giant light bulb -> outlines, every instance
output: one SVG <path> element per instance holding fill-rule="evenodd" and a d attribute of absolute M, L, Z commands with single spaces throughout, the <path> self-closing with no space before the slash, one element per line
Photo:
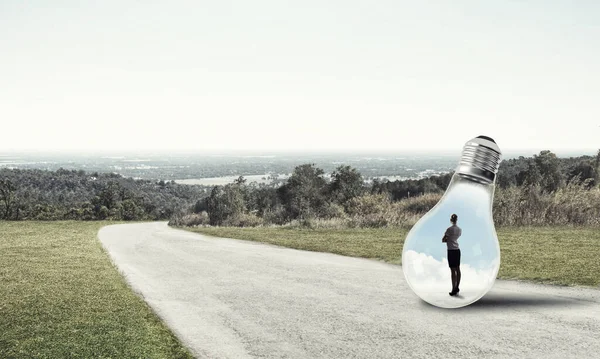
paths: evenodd
<path fill-rule="evenodd" d="M 495 179 L 501 158 L 501 151 L 493 139 L 485 136 L 479 136 L 465 143 L 459 164 L 444 195 L 438 203 L 414 225 L 405 240 L 402 255 L 402 267 L 406 280 L 411 288 L 421 299 L 435 306 L 446 308 L 456 308 L 468 305 L 483 297 L 493 285 L 500 266 L 500 249 L 492 217 L 492 208 Z M 463 232 L 458 239 L 460 251 L 460 281 L 458 293 L 450 295 L 453 290 L 453 284 L 449 267 L 447 243 L 442 242 L 446 229 L 452 225 L 450 221 L 452 214 L 457 214 L 457 224 Z"/>

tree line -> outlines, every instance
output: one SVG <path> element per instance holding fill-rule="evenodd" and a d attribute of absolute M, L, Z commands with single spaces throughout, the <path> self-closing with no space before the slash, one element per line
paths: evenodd
<path fill-rule="evenodd" d="M 250 184 L 242 177 L 230 184 L 214 187 L 209 196 L 197 202 L 189 213 L 178 215 L 170 222 L 175 225 L 253 226 L 263 224 L 284 224 L 296 221 L 305 223 L 317 220 L 342 219 L 348 223 L 361 226 L 376 226 L 382 224 L 393 224 L 408 218 L 415 218 L 433 207 L 450 182 L 453 173 L 416 180 L 378 181 L 367 183 L 356 169 L 349 166 L 340 166 L 331 173 L 330 179 L 326 179 L 324 171 L 313 164 L 303 164 L 295 168 L 292 174 L 282 185 L 274 186 Z M 528 197 L 535 193 L 539 196 L 557 196 L 559 190 L 568 188 L 573 191 L 573 186 L 586 190 L 598 188 L 600 172 L 600 150 L 596 156 L 584 156 L 573 158 L 559 158 L 551 151 L 543 151 L 532 157 L 511 159 L 501 163 L 497 179 L 499 204 L 509 206 L 508 202 L 501 199 L 512 193 L 510 206 L 528 201 Z M 519 195 L 515 195 L 514 188 L 519 188 Z M 504 213 L 502 208 L 497 208 L 498 213 Z M 404 210 L 404 215 L 396 213 Z M 504 217 L 500 222 L 508 220 Z"/>
<path fill-rule="evenodd" d="M 172 182 L 129 179 L 114 173 L 87 173 L 82 170 L 69 170 L 61 169 L 54 171 L 27 169 L 5 169 L 0 169 L 0 219 L 9 220 L 58 220 L 62 219 L 83 220 L 163 220 L 171 218 L 176 212 L 188 210 L 199 198 L 206 195 L 206 188 L 199 186 L 180 185 Z"/>
<path fill-rule="evenodd" d="M 230 184 L 219 186 L 180 185 L 172 181 L 143 180 L 127 178 L 115 173 L 100 173 L 60 169 L 56 171 L 8 169 L 0 169 L 0 220 L 56 220 L 63 219 L 86 220 L 160 220 L 171 219 L 171 225 L 210 225 L 251 226 L 266 224 L 313 223 L 317 221 L 330 221 L 347 225 L 372 227 L 410 223 L 433 206 L 449 184 L 453 173 L 412 180 L 383 181 L 379 180 L 366 181 L 358 170 L 349 166 L 339 166 L 328 176 L 312 163 L 296 166 L 290 178 L 274 180 L 268 184 L 248 183 L 242 176 Z M 600 150 L 596 156 L 559 158 L 550 151 L 543 151 L 529 158 L 521 157 L 502 161 L 498 174 L 494 214 L 498 213 L 497 223 L 514 224 L 533 223 L 540 218 L 548 217 L 541 224 L 560 218 L 561 223 L 593 223 L 595 212 L 600 206 L 594 199 L 600 183 Z"/>

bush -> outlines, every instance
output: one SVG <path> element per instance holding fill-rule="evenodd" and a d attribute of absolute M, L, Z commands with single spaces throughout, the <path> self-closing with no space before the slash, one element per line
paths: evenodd
<path fill-rule="evenodd" d="M 388 212 L 392 210 L 390 198 L 386 195 L 380 194 L 372 194 L 370 195 L 366 195 L 354 198 L 349 201 L 347 207 L 347 211 L 350 216 L 364 215 L 377 214 Z"/>
<path fill-rule="evenodd" d="M 288 215 L 286 209 L 282 206 L 276 206 L 275 208 L 266 210 L 263 215 L 263 219 L 266 224 L 282 225 L 288 222 Z"/>
<path fill-rule="evenodd" d="M 242 184 L 229 184 L 224 186 L 215 186 L 211 192 L 210 196 L 207 200 L 207 207 L 211 225 L 228 225 L 225 223 L 233 221 L 236 218 L 241 216 L 246 210 L 246 206 L 244 196 L 244 189 Z"/>
<path fill-rule="evenodd" d="M 505 189 L 496 189 L 493 206 L 493 214 L 495 225 L 516 225 L 515 221 L 520 215 L 521 208 L 523 204 L 521 201 L 521 196 L 522 192 L 521 188 L 512 186 Z"/>
<path fill-rule="evenodd" d="M 365 227 L 369 228 L 384 227 L 404 227 L 414 225 L 422 215 L 426 213 L 437 204 L 443 194 L 440 193 L 433 193 L 402 200 L 392 203 L 387 195 L 367 195 L 359 197 L 348 202 L 348 213 L 350 216 L 349 226 L 354 227 Z"/>
<path fill-rule="evenodd" d="M 251 213 L 242 213 L 227 219 L 221 224 L 224 226 L 247 227 L 255 227 L 260 226 L 264 224 L 264 220 L 255 214 Z"/>
<path fill-rule="evenodd" d="M 557 190 L 549 203 L 545 212 L 545 220 L 547 223 L 564 225 L 566 224 L 579 225 L 596 225 L 600 224 L 600 189 L 596 188 L 589 190 L 587 189 L 589 181 L 584 182 L 572 181 L 565 187 Z"/>
<path fill-rule="evenodd" d="M 346 217 L 346 213 L 341 205 L 334 203 L 327 203 L 322 210 L 320 218 L 325 219 L 333 219 L 340 218 L 342 219 Z"/>
<path fill-rule="evenodd" d="M 349 201 L 347 206 L 350 217 L 349 226 L 353 227 L 370 228 L 382 227 L 399 226 L 405 224 L 404 217 L 400 212 L 398 206 L 392 203 L 387 195 L 371 195 L 373 194 L 354 198 Z"/>
<path fill-rule="evenodd" d="M 33 219 L 38 220 L 55 220 L 59 219 L 65 215 L 52 205 L 45 205 L 39 204 L 34 207 L 34 213 Z"/>
<path fill-rule="evenodd" d="M 350 227 L 350 220 L 342 218 L 323 219 L 317 218 L 308 218 L 301 220 L 294 220 L 284 225 L 285 227 L 290 228 L 313 229 L 345 229 Z"/>
<path fill-rule="evenodd" d="M 587 181 L 581 182 L 576 180 L 570 182 L 564 187 L 552 193 L 544 192 L 540 185 L 533 185 L 522 187 L 513 187 L 497 190 L 495 198 L 493 212 L 496 225 L 501 226 L 546 225 L 600 225 L 600 187 L 588 189 L 589 185 Z"/>
<path fill-rule="evenodd" d="M 121 202 L 122 210 L 121 215 L 123 219 L 128 221 L 133 220 L 139 220 L 143 218 L 143 208 L 140 208 L 132 199 L 128 199 Z"/>
<path fill-rule="evenodd" d="M 97 218 L 102 220 L 107 219 L 110 215 L 109 209 L 105 206 L 101 206 L 97 214 Z"/>
<path fill-rule="evenodd" d="M 200 213 L 184 214 L 173 217 L 170 222 L 169 220 L 169 225 L 180 226 L 185 226 L 189 227 L 196 226 L 204 226 L 210 223 L 209 217 L 206 211 Z"/>
<path fill-rule="evenodd" d="M 429 211 L 439 202 L 443 195 L 442 193 L 429 193 L 420 196 L 402 200 L 398 202 L 400 210 L 404 212 L 407 212 L 414 215 L 421 215 L 425 214 Z"/>

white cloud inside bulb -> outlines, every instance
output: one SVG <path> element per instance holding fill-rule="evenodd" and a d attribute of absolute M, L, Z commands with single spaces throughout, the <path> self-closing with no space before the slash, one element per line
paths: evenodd
<path fill-rule="evenodd" d="M 480 207 L 476 209 L 475 212 L 476 217 L 482 218 L 485 219 L 488 213 L 488 212 L 483 209 Z"/>
<path fill-rule="evenodd" d="M 451 277 L 447 259 L 445 257 L 440 261 L 427 254 L 417 252 L 409 249 L 403 256 L 403 270 L 414 290 L 422 293 L 446 291 L 451 285 Z M 461 264 L 461 290 L 473 292 L 478 292 L 482 290 L 486 290 L 493 284 L 496 275 L 497 261 L 488 264 L 487 269 L 475 269 L 467 264 Z"/>

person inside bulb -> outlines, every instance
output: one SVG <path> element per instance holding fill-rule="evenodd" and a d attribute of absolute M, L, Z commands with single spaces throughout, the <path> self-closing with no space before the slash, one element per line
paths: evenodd
<path fill-rule="evenodd" d="M 457 226 L 457 220 L 458 218 L 456 214 L 451 214 L 450 220 L 452 224 L 446 231 L 442 240 L 447 246 L 447 251 L 448 261 L 451 272 L 452 290 L 449 295 L 453 296 L 459 293 L 459 286 L 461 278 L 460 263 L 461 254 L 458 243 L 458 238 L 461 236 L 462 232 L 461 228 Z"/>

